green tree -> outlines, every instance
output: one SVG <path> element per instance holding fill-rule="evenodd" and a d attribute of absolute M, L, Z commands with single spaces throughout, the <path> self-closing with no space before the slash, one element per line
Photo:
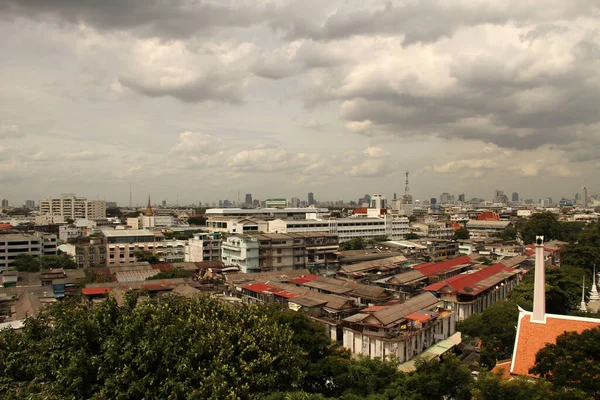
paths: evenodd
<path fill-rule="evenodd" d="M 422 238 L 417 234 L 412 232 L 409 233 L 404 235 L 404 238 L 407 240 L 414 240 Z"/>
<path fill-rule="evenodd" d="M 361 250 L 366 248 L 366 244 L 364 240 L 361 238 L 354 238 L 350 240 L 343 242 L 339 244 L 340 249 L 345 250 Z"/>
<path fill-rule="evenodd" d="M 516 301 L 499 301 L 488 308 L 481 314 L 473 314 L 463 321 L 458 323 L 457 328 L 460 332 L 472 337 L 477 337 L 482 340 L 481 357 L 481 364 L 490 368 L 494 367 L 497 359 L 502 359 L 509 358 L 513 351 L 515 336 L 515 329 L 518 319 L 518 309 Z"/>
<path fill-rule="evenodd" d="M 373 238 L 373 242 L 384 242 L 389 241 L 389 240 L 388 236 L 384 235 L 378 235 L 380 236 L 376 236 Z"/>
<path fill-rule="evenodd" d="M 40 261 L 38 257 L 35 257 L 29 254 L 20 254 L 15 257 L 13 262 L 13 266 L 17 271 L 22 272 L 39 272 L 40 268 Z"/>
<path fill-rule="evenodd" d="M 152 264 L 159 263 L 160 261 L 158 256 L 148 251 L 141 250 L 135 252 L 134 255 L 136 257 L 136 261 L 141 262 L 148 262 Z"/>
<path fill-rule="evenodd" d="M 585 273 L 583 269 L 567 266 L 559 267 L 547 267 L 545 272 L 546 280 L 546 312 L 554 314 L 568 314 L 572 311 L 577 309 L 581 299 L 581 288 L 582 278 Z M 531 270 L 525 277 L 519 286 L 513 289 L 509 295 L 510 299 L 516 301 L 523 309 L 531 310 L 533 305 L 534 278 L 535 278 L 534 270 Z"/>
<path fill-rule="evenodd" d="M 206 218 L 202 216 L 193 217 L 189 217 L 188 219 L 188 223 L 191 225 L 195 225 L 202 226 L 206 225 Z"/>
<path fill-rule="evenodd" d="M 557 215 L 552 213 L 535 213 L 527 221 L 520 220 L 517 224 L 517 229 L 526 244 L 534 243 L 536 236 L 540 235 L 544 236 L 545 241 L 556 240 L 571 242 L 576 241 L 580 232 L 581 232 L 586 224 L 578 222 L 560 222 Z"/>
<path fill-rule="evenodd" d="M 67 269 L 76 269 L 78 266 L 76 262 L 68 255 L 63 253 L 56 255 L 49 255 L 41 257 L 40 262 L 40 267 L 43 269 L 60 269 L 58 268 Z"/>
<path fill-rule="evenodd" d="M 531 368 L 530 373 L 537 374 L 550 381 L 556 390 L 580 390 L 596 399 L 600 399 L 600 327 L 580 332 L 566 332 L 556 338 L 556 343 L 548 344 L 537 353 L 535 366 Z"/>
<path fill-rule="evenodd" d="M 470 238 L 470 234 L 467 228 L 466 227 L 462 227 L 457 230 L 454 233 L 453 239 L 456 240 L 467 240 Z"/>
<path fill-rule="evenodd" d="M 138 304 L 135 296 L 126 296 L 124 305 L 119 308 L 112 297 L 102 304 L 89 308 L 67 301 L 56 303 L 36 319 L 28 319 L 21 335 L 9 330 L 0 331 L 0 385 L 4 398 L 73 399 L 89 398 L 108 399 L 181 399 L 185 398 L 226 399 L 261 397 L 266 393 L 291 390 L 303 381 L 304 373 L 300 367 L 304 354 L 301 348 L 292 342 L 293 332 L 287 325 L 274 323 L 262 307 L 252 306 L 233 307 L 208 297 L 190 299 L 174 296 L 163 296 L 160 302 L 149 301 Z"/>
<path fill-rule="evenodd" d="M 494 234 L 493 236 L 497 237 L 505 241 L 512 241 L 516 240 L 517 234 L 517 230 L 513 228 L 509 228 Z"/>

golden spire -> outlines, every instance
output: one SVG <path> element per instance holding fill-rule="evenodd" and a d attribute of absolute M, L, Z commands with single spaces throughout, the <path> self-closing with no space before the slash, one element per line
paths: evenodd
<path fill-rule="evenodd" d="M 150 195 L 148 197 L 148 202 L 147 207 L 145 212 L 145 216 L 149 217 L 153 216 L 153 211 L 151 206 Z"/>

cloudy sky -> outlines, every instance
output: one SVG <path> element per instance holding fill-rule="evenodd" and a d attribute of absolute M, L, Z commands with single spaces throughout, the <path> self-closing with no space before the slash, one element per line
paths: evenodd
<path fill-rule="evenodd" d="M 572 196 L 584 184 L 592 195 L 600 191 L 600 8 L 591 0 L 547 0 L 543 2 L 516 0 L 297 1 L 113 0 L 0 0 L 0 196 L 16 203 L 69 192 L 128 204 L 130 182 L 135 203 L 143 203 L 148 191 L 156 202 L 165 199 L 170 203 L 212 202 L 251 192 L 256 199 L 271 196 L 304 198 L 312 190 L 321 200 L 356 199 L 366 193 L 381 193 L 389 197 L 404 190 L 404 171 L 411 170 L 411 193 L 422 200 L 446 192 L 490 199 L 495 188 L 527 198 Z"/>

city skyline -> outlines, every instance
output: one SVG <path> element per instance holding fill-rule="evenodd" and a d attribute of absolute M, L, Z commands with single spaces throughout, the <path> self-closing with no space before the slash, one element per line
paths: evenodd
<path fill-rule="evenodd" d="M 593 2 L 556 0 L 540 6 L 514 0 L 470 3 L 465 1 L 323 3 L 314 1 L 249 2 L 177 1 L 168 4 L 157 0 L 85 2 L 76 1 L 6 0 L 0 6 L 0 50 L 9 56 L 0 66 L 0 184 L 3 196 L 15 204 L 70 192 L 129 205 L 129 183 L 134 182 L 134 204 L 144 204 L 149 191 L 155 200 L 181 204 L 236 199 L 238 191 L 260 198 L 285 196 L 303 199 L 313 191 L 317 200 L 353 199 L 365 193 L 403 194 L 405 170 L 409 170 L 412 198 L 423 200 L 447 193 L 489 198 L 495 189 L 519 193 L 520 198 L 570 198 L 585 185 L 590 195 L 600 191 L 595 183 L 600 162 L 600 115 L 596 110 L 600 94 L 600 71 L 597 54 L 600 43 L 598 8 Z"/>

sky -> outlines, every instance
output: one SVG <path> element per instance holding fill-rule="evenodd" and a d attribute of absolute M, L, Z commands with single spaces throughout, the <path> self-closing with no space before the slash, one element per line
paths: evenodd
<path fill-rule="evenodd" d="M 547 0 L 543 2 L 517 0 L 299 1 L 221 0 L 0 0 L 0 196 L 16 204 L 67 193 L 128 204 L 131 184 L 134 204 L 145 204 L 149 192 L 154 202 L 210 203 L 251 193 L 256 198 L 281 197 L 306 199 L 310 191 L 320 200 L 356 200 L 366 193 L 403 194 L 405 172 L 410 170 L 410 191 L 415 199 L 428 199 L 444 192 L 491 199 L 495 189 L 519 193 L 522 198 L 572 197 L 584 184 L 591 195 L 600 192 L 600 6 L 589 0 Z"/>

